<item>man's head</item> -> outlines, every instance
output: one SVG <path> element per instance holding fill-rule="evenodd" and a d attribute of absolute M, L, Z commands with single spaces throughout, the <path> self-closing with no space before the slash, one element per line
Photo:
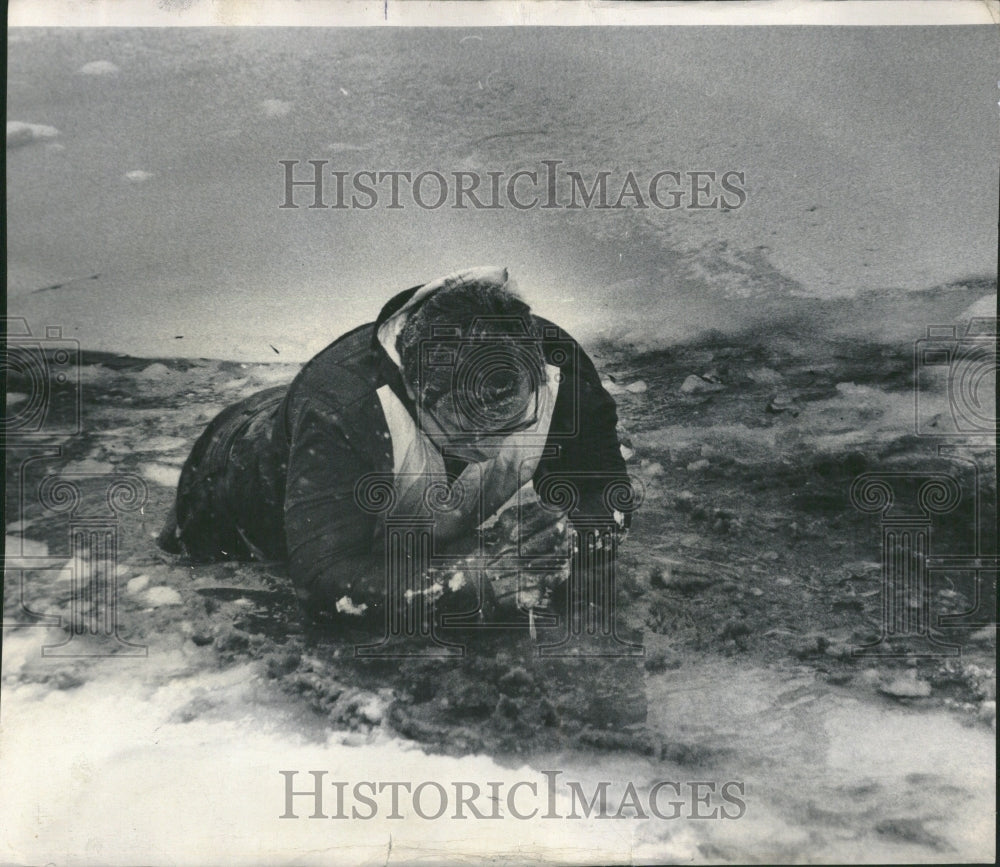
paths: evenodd
<path fill-rule="evenodd" d="M 516 295 L 507 282 L 473 281 L 439 289 L 413 310 L 398 336 L 396 347 L 402 363 L 402 373 L 408 388 L 430 423 L 452 441 L 469 443 L 493 439 L 534 423 L 538 393 L 545 376 L 544 356 L 528 305 Z"/>

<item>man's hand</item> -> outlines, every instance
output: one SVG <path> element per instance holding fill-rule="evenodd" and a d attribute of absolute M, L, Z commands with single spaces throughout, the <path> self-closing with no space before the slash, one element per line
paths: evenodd
<path fill-rule="evenodd" d="M 469 466 L 465 472 L 474 471 L 478 479 L 477 483 L 482 494 L 483 518 L 488 518 L 500 509 L 521 487 L 529 482 L 534 474 L 543 451 L 543 445 L 534 438 L 515 433 L 503 439 L 493 459 Z M 466 476 L 463 472 L 460 481 Z"/>

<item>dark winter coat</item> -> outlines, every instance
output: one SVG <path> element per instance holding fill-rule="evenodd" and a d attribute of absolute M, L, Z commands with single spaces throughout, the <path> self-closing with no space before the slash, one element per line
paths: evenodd
<path fill-rule="evenodd" d="M 178 486 L 175 526 L 168 526 L 160 538 L 163 545 L 197 560 L 242 559 L 287 559 L 291 576 L 302 598 L 317 610 L 332 610 L 341 596 L 376 604 L 381 582 L 360 587 L 349 565 L 358 558 L 382 556 L 376 533 L 377 518 L 360 507 L 354 487 L 365 474 L 393 472 L 392 442 L 376 389 L 387 384 L 416 418 L 398 370 L 377 340 L 378 325 L 401 308 L 419 286 L 393 297 L 375 321 L 344 334 L 306 364 L 290 385 L 264 390 L 221 412 L 198 439 L 183 469 Z M 566 474 L 580 491 L 580 500 L 569 519 L 613 519 L 605 495 L 608 479 L 627 479 L 616 430 L 617 418 L 615 403 L 604 389 L 592 362 L 571 337 L 545 320 L 535 318 L 556 340 L 543 342 L 547 362 L 560 367 L 561 379 L 547 440 L 551 453 L 541 459 L 532 480 L 536 488 L 549 476 Z M 463 466 L 450 460 L 448 470 L 457 472 Z"/>

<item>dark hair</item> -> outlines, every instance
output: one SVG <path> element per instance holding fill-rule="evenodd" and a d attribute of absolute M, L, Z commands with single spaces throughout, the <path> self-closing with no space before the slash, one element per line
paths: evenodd
<path fill-rule="evenodd" d="M 448 354 L 456 345 L 497 348 L 516 363 L 507 366 L 507 376 L 492 377 L 491 393 L 477 396 L 479 400 L 503 400 L 506 392 L 515 390 L 529 375 L 535 387 L 544 378 L 544 359 L 538 333 L 528 304 L 504 284 L 473 282 L 438 290 L 412 312 L 398 336 L 396 347 L 401 359 L 403 377 L 418 394 L 423 406 L 430 407 L 455 386 L 455 371 L 446 363 L 429 365 L 426 360 L 438 352 Z"/>

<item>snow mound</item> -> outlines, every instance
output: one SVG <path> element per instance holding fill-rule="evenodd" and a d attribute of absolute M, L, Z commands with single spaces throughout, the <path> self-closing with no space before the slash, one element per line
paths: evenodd
<path fill-rule="evenodd" d="M 46 543 L 19 536 L 7 535 L 5 539 L 5 558 L 4 565 L 5 569 L 29 568 L 33 565 L 32 560 L 39 558 L 44 558 L 48 556 L 48 547 Z"/>
<path fill-rule="evenodd" d="M 995 293 L 981 297 L 958 316 L 958 320 L 963 321 L 975 318 L 993 318 L 997 317 L 997 313 L 998 295 Z"/>
<path fill-rule="evenodd" d="M 155 484 L 170 488 L 176 487 L 180 476 L 181 471 L 179 467 L 157 462 L 144 463 L 139 466 L 139 471 L 142 476 Z"/>
<path fill-rule="evenodd" d="M 275 99 L 266 99 L 261 102 L 260 106 L 266 116 L 271 117 L 282 117 L 288 115 L 292 107 L 292 103 L 286 101 Z"/>
<path fill-rule="evenodd" d="M 26 145 L 36 142 L 51 140 L 61 134 L 55 127 L 39 124 L 35 124 L 18 121 L 7 121 L 6 128 L 6 145 L 8 149 Z"/>
<path fill-rule="evenodd" d="M 149 586 L 150 580 L 149 576 L 145 575 L 140 575 L 129 580 L 126 585 L 126 592 L 131 595 L 135 595 L 143 591 Z"/>
<path fill-rule="evenodd" d="M 163 606 L 182 605 L 182 598 L 178 591 L 170 587 L 161 585 L 152 587 L 145 592 L 144 599 L 149 606 L 154 608 Z"/>
<path fill-rule="evenodd" d="M 155 362 L 136 374 L 136 378 L 146 381 L 155 381 L 164 379 L 168 379 L 173 376 L 173 372 L 165 365 L 159 362 Z"/>
<path fill-rule="evenodd" d="M 169 452 L 188 447 L 189 443 L 188 439 L 182 437 L 170 436 L 155 436 L 142 442 L 141 447 L 144 452 Z"/>
<path fill-rule="evenodd" d="M 116 64 L 106 60 L 99 60 L 86 63 L 78 70 L 79 74 L 100 76 L 117 74 L 120 70 Z"/>
<path fill-rule="evenodd" d="M 89 457 L 76 461 L 70 462 L 60 471 L 60 475 L 64 476 L 87 475 L 106 475 L 114 472 L 114 468 L 109 462 L 97 460 Z"/>

